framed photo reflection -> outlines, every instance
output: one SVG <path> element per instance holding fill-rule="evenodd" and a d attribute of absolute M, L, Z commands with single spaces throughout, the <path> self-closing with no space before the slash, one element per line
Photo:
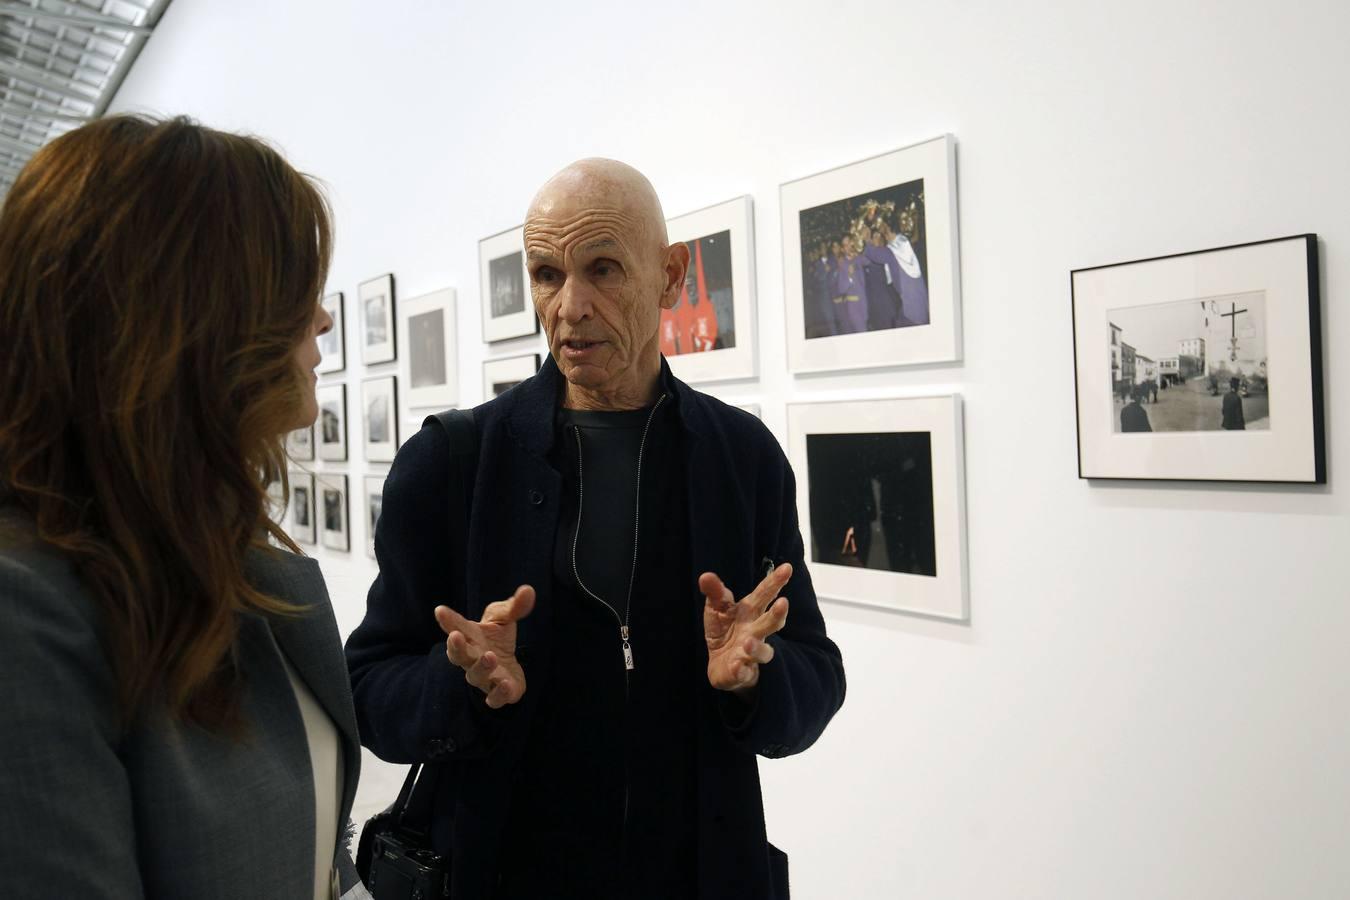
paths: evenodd
<path fill-rule="evenodd" d="M 818 594 L 825 598 L 955 621 L 968 621 L 963 439 L 960 397 L 952 396 L 788 404 L 788 451 L 797 479 L 799 513 L 807 557 Z"/>
<path fill-rule="evenodd" d="M 780 186 L 789 368 L 800 373 L 955 361 L 961 357 L 960 300 L 955 140 L 948 135 Z"/>

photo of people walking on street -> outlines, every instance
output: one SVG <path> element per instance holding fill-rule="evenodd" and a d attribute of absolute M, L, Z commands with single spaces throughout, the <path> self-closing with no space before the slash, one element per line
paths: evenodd
<path fill-rule="evenodd" d="M 1263 290 L 1108 310 L 1112 416 L 1114 430 L 1119 433 L 1269 430 L 1271 413 L 1266 321 L 1266 299 Z"/>
<path fill-rule="evenodd" d="M 927 273 L 927 250 L 923 178 L 799 211 L 805 337 L 809 339 L 925 325 L 930 321 Z"/>

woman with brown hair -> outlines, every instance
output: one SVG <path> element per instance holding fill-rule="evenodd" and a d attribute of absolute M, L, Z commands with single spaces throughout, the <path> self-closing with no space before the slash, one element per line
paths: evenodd
<path fill-rule="evenodd" d="M 330 213 L 321 192 L 264 143 L 190 123 L 119 116 L 91 123 L 47 145 L 25 168 L 0 209 L 0 765 L 0 870 L 6 896 L 81 898 L 324 898 L 363 893 L 345 852 L 345 827 L 359 771 L 359 745 L 339 635 L 320 572 L 270 517 L 266 486 L 285 477 L 284 434 L 315 421 L 316 338 L 333 324 L 319 303 L 331 251 Z"/>

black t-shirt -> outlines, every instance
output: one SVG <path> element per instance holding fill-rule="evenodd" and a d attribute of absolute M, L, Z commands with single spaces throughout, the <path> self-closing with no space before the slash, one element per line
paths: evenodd
<path fill-rule="evenodd" d="M 515 786 L 504 846 L 501 898 L 687 898 L 695 895 L 696 850 L 695 699 L 704 672 L 701 663 L 701 601 L 691 580 L 681 425 L 671 397 L 651 409 L 619 412 L 559 411 L 552 463 L 563 474 L 564 486 L 554 555 L 551 654 L 543 673 L 533 672 L 526 690 L 538 693 L 526 751 Z M 625 668 L 621 622 L 628 623 L 633 669 Z"/>

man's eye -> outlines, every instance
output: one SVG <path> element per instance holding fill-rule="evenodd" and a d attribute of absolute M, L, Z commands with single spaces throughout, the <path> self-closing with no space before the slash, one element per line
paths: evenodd
<path fill-rule="evenodd" d="M 546 268 L 542 268 L 535 272 L 535 281 L 542 283 L 548 283 L 552 281 L 556 273 L 552 269 Z"/>

